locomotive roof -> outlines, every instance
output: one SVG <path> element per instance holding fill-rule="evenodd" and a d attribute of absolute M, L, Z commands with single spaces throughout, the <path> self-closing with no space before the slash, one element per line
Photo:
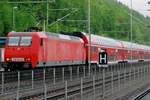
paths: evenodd
<path fill-rule="evenodd" d="M 7 35 L 10 36 L 30 36 L 37 35 L 42 38 L 45 38 L 46 36 L 47 35 L 43 34 L 43 32 L 11 32 Z"/>
<path fill-rule="evenodd" d="M 23 35 L 21 34 L 25 35 L 29 35 L 36 34 L 40 36 L 41 37 L 46 37 L 46 36 L 59 39 L 69 40 L 74 41 L 78 41 L 82 42 L 84 41 L 80 38 L 79 37 L 66 35 L 60 34 L 49 32 L 10 32 L 9 35 L 11 34 L 12 35 Z"/>
<path fill-rule="evenodd" d="M 42 33 L 40 32 L 9 32 L 12 34 L 31 34 L 38 33 Z"/>
<path fill-rule="evenodd" d="M 46 32 L 46 35 L 49 37 L 61 39 L 73 41 L 78 41 L 83 42 L 83 40 L 81 38 L 74 36 L 67 35 L 54 33 L 48 32 Z"/>

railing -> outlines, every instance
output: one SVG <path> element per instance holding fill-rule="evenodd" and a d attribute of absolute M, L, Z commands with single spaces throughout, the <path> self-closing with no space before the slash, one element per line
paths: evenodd
<path fill-rule="evenodd" d="M 2 72 L 0 73 L 1 79 L 0 77 L 1 82 L 0 86 L 1 94 L 0 98 L 6 99 L 6 100 L 11 98 L 19 100 L 31 98 L 44 99 L 46 100 L 47 98 L 52 99 L 57 98 L 61 100 L 93 100 L 99 100 L 100 98 L 104 98 L 126 87 L 128 87 L 134 84 L 145 80 L 149 78 L 150 76 L 150 67 L 149 62 L 142 62 L 140 63 L 128 64 L 124 64 L 112 65 L 106 68 L 101 68 L 96 66 L 92 66 L 92 67 L 89 75 L 88 67 L 84 66 L 67 67 L 59 68 L 51 68 L 40 70 L 42 69 L 16 72 Z"/>

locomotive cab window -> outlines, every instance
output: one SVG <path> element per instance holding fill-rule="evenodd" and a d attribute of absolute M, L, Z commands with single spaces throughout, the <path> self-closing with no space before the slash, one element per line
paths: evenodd
<path fill-rule="evenodd" d="M 95 47 L 91 47 L 91 52 L 94 53 L 95 53 L 97 48 Z"/>
<path fill-rule="evenodd" d="M 20 46 L 31 46 L 32 42 L 32 37 L 28 36 L 24 36 L 26 37 L 21 37 Z"/>
<path fill-rule="evenodd" d="M 8 46 L 18 46 L 19 45 L 20 37 L 8 37 Z"/>

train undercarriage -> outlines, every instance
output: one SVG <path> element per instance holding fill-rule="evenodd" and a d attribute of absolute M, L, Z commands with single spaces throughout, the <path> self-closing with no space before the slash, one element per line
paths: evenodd
<path fill-rule="evenodd" d="M 4 66 L 3 67 L 5 71 L 9 71 L 22 70 L 27 70 L 32 68 L 31 63 L 21 63 L 23 62 L 19 63 L 13 63 L 15 62 L 11 63 L 4 64 L 6 65 Z"/>

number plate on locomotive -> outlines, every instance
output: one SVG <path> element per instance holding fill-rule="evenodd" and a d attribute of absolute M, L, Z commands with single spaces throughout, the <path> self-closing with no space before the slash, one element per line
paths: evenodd
<path fill-rule="evenodd" d="M 12 61 L 24 61 L 24 58 L 12 58 Z"/>

